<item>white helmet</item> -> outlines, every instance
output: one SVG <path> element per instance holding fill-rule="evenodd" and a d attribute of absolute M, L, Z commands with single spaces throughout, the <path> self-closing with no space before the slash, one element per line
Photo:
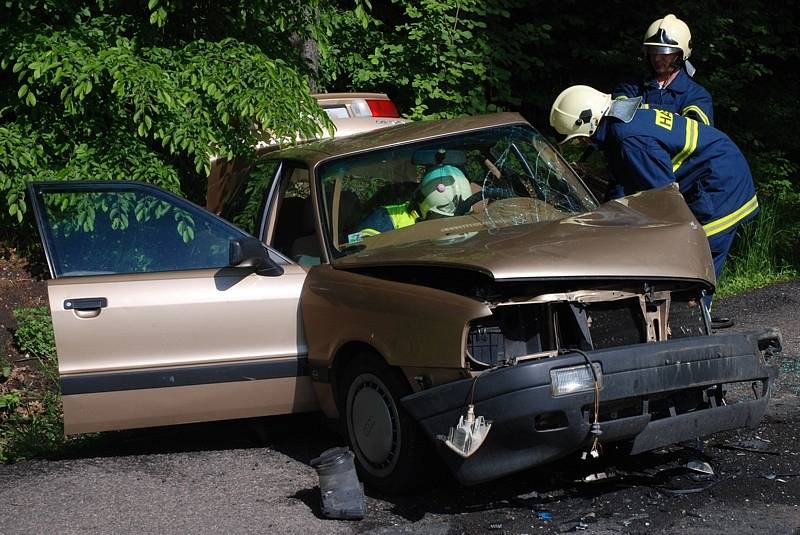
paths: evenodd
<path fill-rule="evenodd" d="M 427 172 L 420 183 L 418 190 L 423 198 L 419 205 L 421 215 L 424 220 L 427 216 L 429 211 L 444 216 L 452 216 L 460 202 L 472 195 L 468 179 L 459 168 L 451 165 L 440 165 Z"/>
<path fill-rule="evenodd" d="M 664 18 L 654 21 L 648 28 L 645 33 L 643 40 L 643 46 L 646 54 L 648 51 L 663 54 L 669 54 L 681 52 L 683 61 L 689 60 L 692 50 L 692 46 L 691 33 L 687 24 L 673 15 L 668 13 Z"/>
<path fill-rule="evenodd" d="M 611 95 L 603 93 L 591 87 L 583 85 L 574 85 L 561 92 L 552 105 L 550 116 L 550 124 L 558 133 L 566 136 L 562 143 L 575 137 L 590 137 L 597 128 L 600 121 L 611 105 Z"/>

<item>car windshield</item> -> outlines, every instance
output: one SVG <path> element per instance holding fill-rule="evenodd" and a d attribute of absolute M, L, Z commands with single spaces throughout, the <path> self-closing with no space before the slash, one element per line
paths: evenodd
<path fill-rule="evenodd" d="M 471 234 L 484 230 L 550 221 L 595 209 L 597 204 L 590 192 L 553 147 L 529 125 L 516 125 L 486 129 L 367 152 L 326 162 L 318 170 L 326 231 L 335 256 L 342 256 L 366 249 Z"/>

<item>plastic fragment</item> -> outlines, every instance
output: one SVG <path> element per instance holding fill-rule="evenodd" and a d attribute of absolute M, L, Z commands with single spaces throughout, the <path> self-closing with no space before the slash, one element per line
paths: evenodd
<path fill-rule="evenodd" d="M 697 460 L 691 460 L 686 464 L 686 468 L 692 471 L 704 474 L 710 475 L 714 475 L 714 471 L 710 464 L 704 461 Z"/>
<path fill-rule="evenodd" d="M 492 422 L 485 420 L 483 416 L 475 416 L 474 409 L 474 405 L 469 404 L 465 415 L 460 416 L 458 424 L 455 428 L 450 428 L 449 433 L 447 437 L 439 436 L 439 439 L 444 441 L 447 447 L 463 458 L 468 458 L 480 448 L 486 439 L 491 428 Z"/>

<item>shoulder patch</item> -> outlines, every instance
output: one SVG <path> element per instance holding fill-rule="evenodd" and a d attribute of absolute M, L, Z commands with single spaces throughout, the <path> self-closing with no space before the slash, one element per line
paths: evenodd
<path fill-rule="evenodd" d="M 673 124 L 673 113 L 666 111 L 656 109 L 655 112 L 655 124 L 661 127 L 671 131 Z"/>

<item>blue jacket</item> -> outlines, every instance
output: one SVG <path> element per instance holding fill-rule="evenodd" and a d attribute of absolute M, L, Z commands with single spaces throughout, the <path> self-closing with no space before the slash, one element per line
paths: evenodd
<path fill-rule="evenodd" d="M 675 78 L 665 89 L 660 89 L 657 81 L 653 79 L 623 82 L 616 87 L 612 94 L 612 98 L 630 98 L 639 96 L 643 97 L 642 103 L 643 107 L 667 110 L 697 120 L 702 123 L 713 126 L 713 112 L 712 99 L 709 93 L 688 75 L 684 67 Z"/>
<path fill-rule="evenodd" d="M 629 124 L 608 115 L 603 119 L 593 137 L 595 142 L 605 154 L 617 183 L 616 196 L 625 195 L 648 189 L 662 187 L 676 180 L 688 205 L 709 236 L 725 231 L 757 214 L 758 206 L 752 176 L 744 156 L 735 144 L 721 131 L 688 118 L 662 110 L 638 109 Z"/>

